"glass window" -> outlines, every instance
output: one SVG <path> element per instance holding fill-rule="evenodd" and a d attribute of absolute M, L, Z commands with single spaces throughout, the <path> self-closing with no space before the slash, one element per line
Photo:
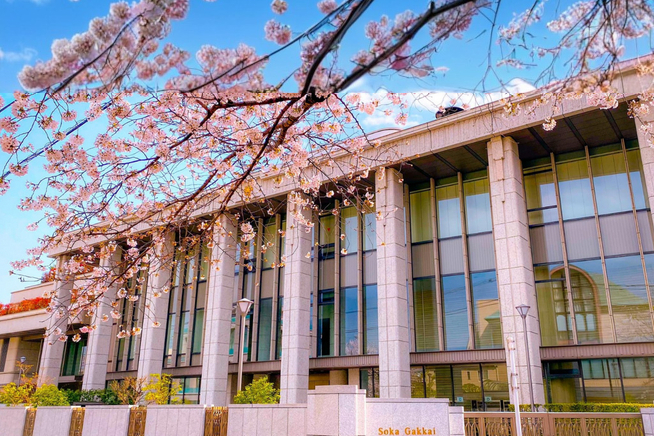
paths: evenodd
<path fill-rule="evenodd" d="M 416 346 L 416 351 L 420 352 L 425 351 L 437 351 L 439 348 L 436 293 L 435 278 L 423 278 L 413 280 L 414 305 Z"/>
<path fill-rule="evenodd" d="M 498 348 L 503 348 L 503 341 L 501 323 L 500 309 L 498 297 L 497 282 L 495 271 L 470 274 L 471 276 L 475 339 L 475 348 L 479 349 Z"/>
<path fill-rule="evenodd" d="M 410 368 L 411 380 L 411 398 L 425 398 L 424 368 L 421 366 L 418 367 L 414 366 Z"/>
<path fill-rule="evenodd" d="M 524 176 L 524 183 L 529 220 L 529 225 L 546 223 L 558 221 L 558 215 L 555 189 L 553 176 L 550 168 L 541 172 L 527 175 Z"/>
<path fill-rule="evenodd" d="M 568 301 L 567 298 L 564 279 L 536 283 L 536 287 L 542 345 L 546 346 L 567 345 L 572 343 L 572 332 Z M 562 270 L 556 275 L 563 275 Z"/>
<path fill-rule="evenodd" d="M 492 231 L 492 222 L 488 178 L 471 181 L 463 183 L 464 191 L 467 234 L 473 234 Z"/>
<path fill-rule="evenodd" d="M 598 212 L 601 215 L 632 210 L 632 204 L 626 172 L 624 157 L 621 151 L 616 153 L 600 156 L 595 156 L 591 158 L 591 163 L 595 188 Z"/>
<path fill-rule="evenodd" d="M 342 209 L 341 210 L 341 235 L 344 235 L 344 239 L 341 242 L 341 249 L 349 254 L 357 252 L 358 245 L 359 216 L 356 207 L 347 207 Z"/>
<path fill-rule="evenodd" d="M 340 349 L 341 355 L 359 355 L 358 324 L 358 290 L 355 286 L 348 288 L 344 288 L 340 290 Z"/>
<path fill-rule="evenodd" d="M 261 249 L 263 258 L 262 267 L 264 269 L 272 268 L 277 261 L 278 246 L 277 245 L 277 229 L 275 221 L 264 225 L 263 244 Z"/>
<path fill-rule="evenodd" d="M 413 243 L 427 241 L 431 241 L 433 237 L 432 234 L 432 215 L 430 202 L 431 198 L 430 190 L 424 190 L 422 191 L 414 192 L 410 193 L 411 240 Z"/>
<path fill-rule="evenodd" d="M 448 398 L 452 403 L 454 400 L 453 396 L 452 373 L 452 368 L 448 365 L 441 365 L 437 366 L 425 366 L 425 393 L 427 398 Z"/>
<path fill-rule="evenodd" d="M 617 342 L 644 342 L 654 340 L 654 333 L 650 316 L 648 300 L 640 255 L 605 259 L 615 326 Z"/>
<path fill-rule="evenodd" d="M 318 314 L 318 330 L 317 334 L 318 344 L 318 357 L 325 356 L 332 356 L 334 353 L 334 294 L 333 289 L 329 291 L 320 291 L 319 295 Z"/>
<path fill-rule="evenodd" d="M 650 403 L 654 400 L 654 384 L 652 383 L 654 364 L 654 357 L 642 357 L 640 358 L 624 358 L 620 360 L 623 378 L 623 386 L 625 393 L 625 401 L 628 402 L 645 404 Z"/>
<path fill-rule="evenodd" d="M 319 218 L 320 225 L 319 232 L 320 259 L 332 258 L 334 255 L 335 229 L 335 215 L 326 215 Z"/>
<path fill-rule="evenodd" d="M 545 362 L 547 387 L 549 401 L 553 403 L 565 403 L 584 402 L 584 398 L 583 385 L 579 365 L 577 361 L 568 361 L 566 362 Z"/>
<path fill-rule="evenodd" d="M 363 239 L 363 251 L 375 250 L 377 246 L 377 240 L 376 227 L 377 217 L 375 211 L 369 213 L 365 213 L 363 221 L 364 228 Z"/>
<path fill-rule="evenodd" d="M 450 276 L 442 277 L 442 284 L 445 343 L 445 350 L 463 350 L 468 349 L 469 339 L 467 301 L 466 296 L 465 279 L 463 275 Z"/>
<path fill-rule="evenodd" d="M 603 403 L 622 402 L 623 398 L 618 359 L 593 359 L 589 360 L 582 360 L 582 372 L 584 381 L 586 400 L 588 402 Z"/>
<path fill-rule="evenodd" d="M 366 397 L 371 398 L 379 398 L 379 368 L 365 368 L 360 370 L 360 388 L 366 390 Z"/>
<path fill-rule="evenodd" d="M 172 379 L 173 384 L 177 383 L 181 389 L 179 394 L 171 398 L 172 399 L 179 401 L 183 404 L 199 404 L 200 384 L 200 377 L 177 377 Z"/>
<path fill-rule="evenodd" d="M 482 364 L 483 389 L 484 397 L 484 410 L 491 411 L 503 411 L 509 402 L 509 387 L 507 369 L 506 364 L 490 363 L 492 364 Z"/>
<path fill-rule="evenodd" d="M 257 342 L 258 344 L 258 350 L 257 361 L 265 361 L 270 360 L 271 332 L 272 326 L 272 305 L 273 303 L 272 298 L 267 298 L 259 300 L 259 324 L 258 329 L 259 329 Z"/>
<path fill-rule="evenodd" d="M 282 339 L 283 317 L 283 299 L 282 295 L 278 299 L 277 327 L 276 330 L 276 344 L 277 350 L 276 355 L 276 359 L 281 359 L 282 347 Z"/>
<path fill-rule="evenodd" d="M 437 187 L 436 192 L 438 227 L 439 237 L 440 239 L 458 236 L 461 236 L 461 216 L 459 192 L 458 185 L 449 185 L 451 186 Z"/>
<path fill-rule="evenodd" d="M 629 168 L 632 187 L 634 198 L 635 206 L 637 210 L 644 209 L 648 207 L 646 194 L 647 190 L 645 184 L 644 178 L 642 175 L 642 164 L 639 150 L 629 150 L 627 153 L 627 157 Z"/>
<path fill-rule="evenodd" d="M 585 157 L 584 159 L 566 162 L 557 164 L 557 173 L 561 203 L 562 216 L 564 220 L 594 216 L 594 209 L 587 163 Z"/>
<path fill-rule="evenodd" d="M 478 364 L 467 364 L 465 365 L 452 365 L 452 377 L 454 389 L 454 405 L 459 406 L 464 406 L 465 410 L 479 410 L 483 399 L 482 392 L 480 368 Z"/>
<path fill-rule="evenodd" d="M 572 295 L 579 343 L 612 343 L 613 339 L 606 295 L 601 260 L 596 260 L 570 263 L 570 280 L 572 288 Z"/>
<path fill-rule="evenodd" d="M 365 314 L 363 322 L 364 322 L 363 328 L 365 333 L 365 354 L 378 354 L 378 312 L 377 285 L 366 285 L 364 288 L 364 312 Z"/>
<path fill-rule="evenodd" d="M 74 342 L 70 340 L 66 342 L 65 347 L 63 362 L 61 370 L 61 376 L 74 376 L 84 374 L 85 357 L 87 346 L 88 334 L 82 334 L 80 342 Z"/>

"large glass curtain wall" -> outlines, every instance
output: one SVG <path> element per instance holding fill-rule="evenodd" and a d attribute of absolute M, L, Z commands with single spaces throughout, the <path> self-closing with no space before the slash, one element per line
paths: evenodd
<path fill-rule="evenodd" d="M 649 207 L 645 193 L 641 162 L 637 142 L 599 147 L 525 163 L 525 185 L 542 342 L 542 346 L 624 342 L 641 342 L 654 340 L 652 321 L 650 284 L 654 278 L 654 248 Z"/>
<path fill-rule="evenodd" d="M 547 401 L 557 403 L 584 402 L 606 403 L 613 402 L 650 403 L 654 400 L 654 387 L 651 382 L 654 377 L 654 357 L 638 357 L 634 358 L 616 358 L 545 362 L 544 367 Z"/>
<path fill-rule="evenodd" d="M 409 197 L 410 228 L 413 277 L 413 299 L 416 351 L 429 351 L 498 348 L 503 347 L 496 276 L 489 189 L 486 171 L 482 171 L 446 179 L 431 181 L 429 185 L 412 187 Z"/>
<path fill-rule="evenodd" d="M 195 242 L 186 250 L 183 245 L 177 250 L 173 267 L 172 285 L 170 290 L 164 367 L 168 368 L 172 367 L 199 366 L 202 362 L 202 352 L 204 321 L 204 310 L 206 302 L 206 292 L 211 256 L 211 250 L 206 243 Z"/>
<path fill-rule="evenodd" d="M 363 209 L 363 212 L 354 206 L 340 208 L 336 205 L 337 215 L 330 213 L 319 218 L 317 241 L 318 251 L 317 356 L 376 354 L 378 350 L 376 244 L 376 218 L 374 210 Z"/>
<path fill-rule="evenodd" d="M 119 311 L 121 315 L 119 319 L 114 321 L 114 331 L 116 335 L 123 331 L 129 334 L 129 336 L 121 337 L 117 337 L 114 347 L 114 365 L 109 369 L 117 372 L 122 371 L 131 371 L 137 369 L 141 335 L 137 335 L 131 334 L 137 329 L 141 329 L 143 322 L 143 313 L 146 299 L 142 297 L 147 286 L 147 269 L 140 269 L 137 273 L 128 279 L 124 289 L 126 294 L 120 301 Z M 136 301 L 131 301 L 130 297 L 136 297 Z"/>
<path fill-rule="evenodd" d="M 254 302 L 250 312 L 245 317 L 245 332 L 243 352 L 246 361 L 265 361 L 279 359 L 281 355 L 281 341 L 283 294 L 283 268 L 285 220 L 281 214 L 263 219 L 255 220 L 252 224 L 256 231 L 256 236 L 252 240 L 237 243 L 237 260 L 235 268 L 235 283 L 232 313 L 232 329 L 230 339 L 230 355 L 234 356 L 234 350 L 239 348 L 240 328 L 241 317 L 235 303 L 242 298 L 247 298 Z M 236 356 L 232 361 L 237 361 Z"/>

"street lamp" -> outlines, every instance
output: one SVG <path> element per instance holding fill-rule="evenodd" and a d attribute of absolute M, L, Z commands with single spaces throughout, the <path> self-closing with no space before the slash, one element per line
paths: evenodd
<path fill-rule="evenodd" d="M 254 302 L 246 298 L 243 298 L 237 302 L 238 309 L 241 315 L 241 327 L 239 347 L 239 355 L 238 378 L 238 391 L 242 391 L 242 380 L 243 358 L 244 349 L 245 321 L 245 317 L 249 312 Z"/>
<path fill-rule="evenodd" d="M 522 304 L 518 306 L 517 305 L 516 309 L 521 317 L 523 322 L 523 329 L 525 340 L 526 355 L 527 363 L 528 379 L 530 398 L 531 411 L 534 412 L 535 410 L 532 381 L 532 377 L 530 363 L 529 342 L 527 329 L 526 318 L 530 308 L 530 306 Z"/>
<path fill-rule="evenodd" d="M 23 364 L 25 363 L 26 359 L 27 358 L 23 356 L 19 359 L 21 364 L 19 367 L 19 374 L 18 387 L 20 387 L 22 378 Z"/>

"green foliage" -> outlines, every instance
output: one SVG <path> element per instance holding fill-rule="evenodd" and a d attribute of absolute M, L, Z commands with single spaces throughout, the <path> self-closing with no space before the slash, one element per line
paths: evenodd
<path fill-rule="evenodd" d="M 171 404 L 178 404 L 182 402 L 179 399 L 173 398 L 180 393 L 182 389 L 179 383 L 173 382 L 171 374 L 150 374 L 150 382 L 144 387 L 145 395 L 145 399 L 148 404 L 156 404 L 160 405 Z"/>
<path fill-rule="evenodd" d="M 618 413 L 639 413 L 641 408 L 650 408 L 654 406 L 651 404 L 625 403 L 550 403 L 545 405 L 536 404 L 536 410 L 544 410 L 548 412 L 567 412 Z M 520 408 L 521 412 L 530 412 L 531 410 L 530 405 L 522 404 Z M 509 411 L 513 412 L 515 410 L 513 405 L 509 405 Z"/>
<path fill-rule="evenodd" d="M 26 384 L 19 386 L 12 382 L 4 386 L 0 391 L 0 404 L 13 405 L 11 406 L 22 404 L 29 404 L 32 395 L 34 390 L 32 386 L 28 384 Z"/>
<path fill-rule="evenodd" d="M 71 390 L 67 389 L 63 390 L 70 404 L 81 402 L 89 403 L 90 402 L 98 402 L 107 405 L 115 405 L 120 404 L 116 392 L 109 388 L 105 389 L 89 390 Z"/>
<path fill-rule="evenodd" d="M 238 392 L 234 399 L 234 404 L 274 404 L 279 403 L 280 397 L 279 390 L 274 388 L 273 383 L 269 382 L 267 377 L 261 377 L 263 378 L 256 379 L 243 390 Z"/>
<path fill-rule="evenodd" d="M 66 406 L 70 405 L 67 398 L 66 394 L 55 386 L 49 384 L 45 384 L 36 389 L 36 390 L 31 397 L 31 405 L 35 407 L 42 406 Z"/>

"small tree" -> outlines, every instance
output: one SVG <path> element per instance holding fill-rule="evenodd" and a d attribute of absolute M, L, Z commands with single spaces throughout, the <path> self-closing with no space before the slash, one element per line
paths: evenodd
<path fill-rule="evenodd" d="M 273 383 L 269 382 L 267 377 L 262 377 L 254 381 L 245 388 L 245 390 L 238 392 L 234 399 L 234 404 L 275 404 L 280 402 L 280 397 L 279 390 L 274 388 Z"/>
<path fill-rule="evenodd" d="M 150 377 L 151 377 L 150 381 L 144 390 L 146 391 L 145 400 L 148 404 L 156 404 L 160 405 L 169 404 L 178 404 L 182 401 L 174 397 L 180 393 L 182 389 L 179 383 L 172 380 L 172 376 L 169 374 L 151 374 Z"/>
<path fill-rule="evenodd" d="M 0 391 L 0 404 L 4 404 L 12 406 L 23 404 L 29 404 L 33 391 L 32 387 L 29 385 L 24 385 L 18 386 L 13 382 L 4 386 Z"/>
<path fill-rule="evenodd" d="M 31 405 L 35 407 L 44 406 L 66 406 L 70 405 L 66 394 L 53 385 L 45 384 L 36 389 L 36 390 L 31 397 Z"/>
<path fill-rule="evenodd" d="M 127 377 L 120 382 L 116 381 L 112 381 L 110 384 L 110 390 L 114 392 L 117 399 L 118 404 L 127 405 L 131 405 L 138 404 L 142 399 L 144 394 L 146 382 L 145 378 Z"/>

